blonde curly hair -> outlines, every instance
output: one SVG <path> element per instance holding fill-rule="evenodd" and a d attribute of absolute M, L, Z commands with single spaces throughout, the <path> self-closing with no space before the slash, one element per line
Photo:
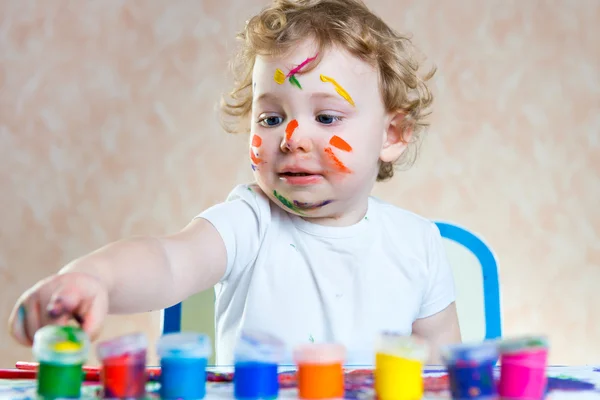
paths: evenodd
<path fill-rule="evenodd" d="M 318 48 L 318 58 L 305 68 L 304 73 L 317 66 L 323 51 L 334 46 L 340 46 L 354 56 L 377 68 L 383 101 L 387 112 L 400 112 L 404 114 L 403 139 L 409 146 L 395 165 L 412 165 L 415 161 L 422 131 L 428 125 L 426 121 L 433 98 L 425 82 L 435 74 L 435 68 L 423 77 L 419 76 L 420 64 L 414 55 L 414 49 L 410 39 L 397 33 L 368 9 L 361 0 L 274 0 L 272 4 L 250 19 L 243 30 L 236 37 L 241 40 L 241 47 L 231 64 L 235 82 L 233 90 L 221 102 L 222 121 L 224 129 L 230 133 L 249 132 L 252 103 L 252 76 L 256 55 L 281 56 L 290 51 L 294 45 L 308 38 L 314 39 Z M 377 182 L 391 178 L 394 173 L 394 163 L 380 162 Z"/>

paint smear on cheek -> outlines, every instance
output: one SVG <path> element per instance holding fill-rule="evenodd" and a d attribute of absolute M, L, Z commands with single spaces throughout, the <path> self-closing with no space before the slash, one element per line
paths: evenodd
<path fill-rule="evenodd" d="M 255 166 L 262 162 L 262 159 L 258 158 L 254 152 L 252 148 L 253 147 L 259 148 L 262 144 L 262 139 L 259 135 L 254 135 L 252 138 L 250 152 L 250 158 L 253 164 L 252 167 L 253 170 L 256 170 Z"/>
<path fill-rule="evenodd" d="M 352 147 L 344 140 L 338 136 L 334 135 L 330 140 L 329 144 L 343 151 L 350 152 L 352 151 Z"/>
<path fill-rule="evenodd" d="M 295 120 L 290 121 L 286 127 L 286 131 L 285 129 L 286 135 L 286 140 L 290 140 L 293 134 L 293 133 L 298 126 L 299 125 L 297 120 L 293 119 Z"/>
<path fill-rule="evenodd" d="M 327 155 L 338 171 L 344 173 L 351 173 L 352 171 L 344 165 L 342 161 L 337 158 L 330 147 L 328 147 L 324 150 Z"/>
<path fill-rule="evenodd" d="M 250 149 L 250 158 L 253 164 L 256 165 L 260 164 L 262 161 L 262 159 L 258 158 L 254 153 L 252 149 Z"/>
<path fill-rule="evenodd" d="M 262 139 L 260 136 L 256 135 L 254 135 L 252 139 L 251 145 L 254 147 L 260 147 L 262 143 Z"/>
<path fill-rule="evenodd" d="M 290 201 L 282 195 L 280 194 L 275 190 L 274 189 L 273 194 L 283 205 L 291 210 L 296 212 L 300 214 L 302 214 L 302 212 L 298 207 L 294 205 L 294 203 Z"/>

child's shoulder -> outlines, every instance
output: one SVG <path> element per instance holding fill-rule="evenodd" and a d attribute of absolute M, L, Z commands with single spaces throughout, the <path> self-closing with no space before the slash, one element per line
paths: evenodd
<path fill-rule="evenodd" d="M 370 199 L 371 204 L 377 208 L 377 212 L 385 217 L 394 221 L 401 222 L 413 226 L 429 229 L 433 222 L 430 220 L 416 213 L 400 207 L 375 197 L 371 196 Z"/>
<path fill-rule="evenodd" d="M 381 222 L 385 229 L 392 230 L 395 234 L 394 236 L 399 239 L 403 237 L 408 237 L 412 241 L 422 239 L 429 239 L 433 236 L 439 235 L 439 231 L 434 222 L 416 213 L 387 202 L 375 197 L 370 197 L 370 207 L 374 207 L 378 216 L 379 221 Z"/>

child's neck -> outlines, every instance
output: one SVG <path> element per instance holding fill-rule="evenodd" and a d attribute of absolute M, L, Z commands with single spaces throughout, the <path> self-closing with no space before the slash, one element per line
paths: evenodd
<path fill-rule="evenodd" d="M 363 219 L 367 213 L 368 205 L 368 198 L 358 204 L 353 204 L 353 207 L 339 213 L 335 213 L 331 215 L 319 217 L 301 217 L 308 222 L 320 225 L 329 226 L 341 227 L 354 225 Z"/>

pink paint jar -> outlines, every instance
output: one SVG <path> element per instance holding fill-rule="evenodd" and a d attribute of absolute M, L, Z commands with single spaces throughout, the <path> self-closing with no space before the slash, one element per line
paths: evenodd
<path fill-rule="evenodd" d="M 546 338 L 541 336 L 531 336 L 520 338 L 504 340 L 499 343 L 500 361 L 500 380 L 498 386 L 498 393 L 501 398 L 525 400 L 538 400 L 543 398 L 546 392 L 547 380 L 547 376 L 546 372 L 548 355 L 548 343 Z"/>

